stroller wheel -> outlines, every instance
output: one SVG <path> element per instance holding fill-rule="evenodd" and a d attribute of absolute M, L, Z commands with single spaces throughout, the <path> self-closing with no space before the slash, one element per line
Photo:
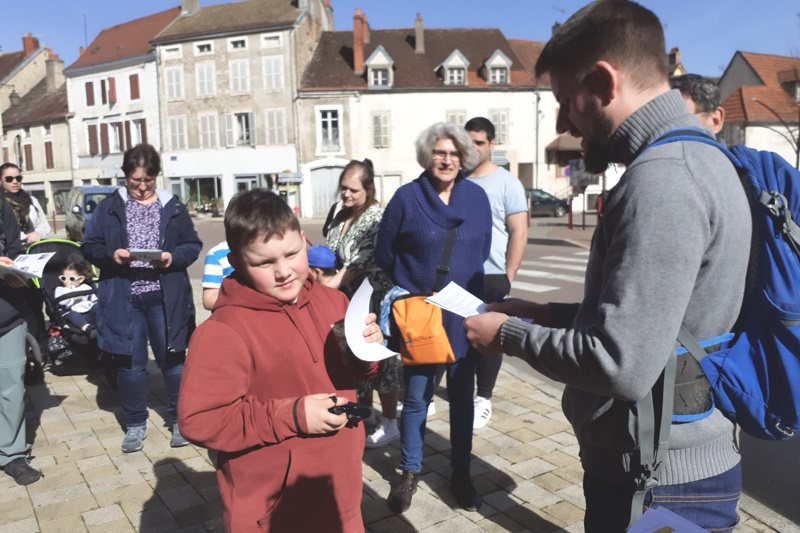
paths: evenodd
<path fill-rule="evenodd" d="M 26 354 L 27 358 L 35 361 L 41 366 L 42 362 L 42 358 L 41 349 L 39 343 L 36 339 L 31 333 L 27 333 L 26 338 Z"/>

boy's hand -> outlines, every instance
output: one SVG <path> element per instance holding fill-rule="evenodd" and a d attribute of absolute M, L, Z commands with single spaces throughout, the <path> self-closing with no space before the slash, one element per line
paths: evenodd
<path fill-rule="evenodd" d="M 365 320 L 365 324 L 368 326 L 363 332 L 366 342 L 378 342 L 383 343 L 383 336 L 379 326 L 376 322 L 377 318 L 376 313 L 370 313 Z"/>
<path fill-rule="evenodd" d="M 329 412 L 328 410 L 335 405 L 344 405 L 348 403 L 347 397 L 337 397 L 332 393 L 323 393 L 306 396 L 303 399 L 305 407 L 306 423 L 308 430 L 308 434 L 325 434 L 337 431 L 343 428 L 347 423 L 347 415 L 343 413 L 338 415 Z"/>

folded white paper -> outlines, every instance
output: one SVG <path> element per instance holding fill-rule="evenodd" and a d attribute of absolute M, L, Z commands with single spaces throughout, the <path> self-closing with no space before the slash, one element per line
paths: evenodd
<path fill-rule="evenodd" d="M 454 282 L 451 282 L 436 294 L 427 298 L 426 301 L 458 315 L 464 317 L 466 317 L 486 312 L 485 305 L 481 300 L 458 285 Z"/>
<path fill-rule="evenodd" d="M 25 254 L 17 256 L 14 260 L 14 266 L 4 265 L 0 265 L 0 279 L 4 279 L 8 275 L 14 275 L 26 279 L 41 278 L 46 264 L 55 253 Z"/>
<path fill-rule="evenodd" d="M 345 317 L 345 337 L 350 350 L 360 359 L 366 361 L 377 361 L 398 355 L 378 342 L 367 342 L 362 334 L 366 326 L 365 321 L 369 312 L 370 299 L 374 290 L 366 277 L 351 299 Z"/>

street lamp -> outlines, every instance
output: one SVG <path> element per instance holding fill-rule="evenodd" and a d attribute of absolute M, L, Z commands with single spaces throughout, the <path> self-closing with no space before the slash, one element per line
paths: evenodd
<path fill-rule="evenodd" d="M 791 133 L 791 128 L 779 114 L 767 104 L 759 100 L 755 97 L 751 97 L 752 100 L 760 104 L 774 115 L 780 122 L 782 126 L 786 129 L 786 134 L 768 126 L 762 126 L 777 132 L 787 140 L 796 154 L 796 160 L 795 167 L 800 170 L 800 105 L 798 105 L 798 126 L 797 137 L 793 137 Z"/>

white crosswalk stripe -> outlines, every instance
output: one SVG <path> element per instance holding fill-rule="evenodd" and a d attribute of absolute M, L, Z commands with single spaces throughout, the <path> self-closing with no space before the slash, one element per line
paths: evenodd
<path fill-rule="evenodd" d="M 541 257 L 536 260 L 523 260 L 512 285 L 513 289 L 517 292 L 544 293 L 561 289 L 565 284 L 572 285 L 582 285 L 585 280 L 584 275 L 588 259 L 589 251 L 566 251 L 561 255 L 549 255 Z"/>

